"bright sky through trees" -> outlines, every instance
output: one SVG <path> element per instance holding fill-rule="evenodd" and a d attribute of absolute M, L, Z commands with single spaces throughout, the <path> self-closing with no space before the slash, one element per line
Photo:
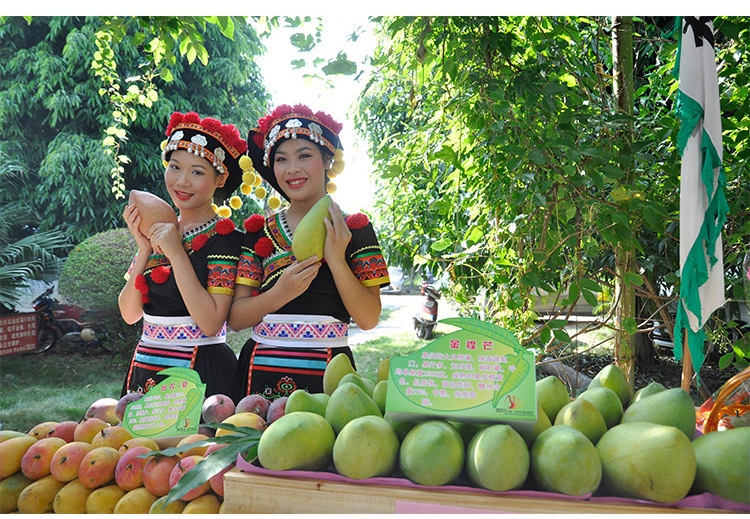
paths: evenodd
<path fill-rule="evenodd" d="M 315 56 L 327 60 L 335 58 L 341 50 L 362 69 L 362 59 L 370 53 L 374 45 L 371 29 L 365 15 L 347 14 L 323 16 L 322 41 L 310 52 L 301 52 L 290 43 L 290 36 L 296 32 L 303 32 L 300 28 L 274 30 L 264 42 L 268 52 L 258 60 L 266 87 L 272 95 L 274 105 L 304 103 L 312 109 L 327 112 L 344 125 L 341 135 L 344 151 L 345 171 L 334 180 L 339 189 L 333 196 L 346 212 L 371 211 L 373 199 L 373 186 L 369 176 L 373 166 L 366 153 L 366 145 L 357 141 L 350 109 L 367 80 L 366 73 L 355 80 L 356 75 L 340 75 L 326 76 L 322 79 L 309 77 L 305 78 L 305 74 L 323 74 L 319 69 L 313 70 L 311 63 Z M 291 62 L 303 58 L 307 63 L 307 67 L 295 69 Z M 359 36 L 356 42 L 351 41 L 350 36 L 356 30 Z M 304 32 L 312 31 L 315 26 L 313 22 L 304 28 Z"/>

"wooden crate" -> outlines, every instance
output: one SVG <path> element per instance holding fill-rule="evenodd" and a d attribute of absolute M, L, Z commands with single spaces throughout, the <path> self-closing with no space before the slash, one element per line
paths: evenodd
<path fill-rule="evenodd" d="M 366 484 L 313 479 L 295 478 L 240 472 L 228 472 L 225 476 L 225 513 L 457 513 L 461 512 L 556 513 L 578 514 L 583 513 L 720 513 L 726 510 L 699 508 L 679 508 L 632 502 L 613 502 L 566 499 L 540 499 L 502 494 L 467 492 L 450 489 L 442 490 Z"/>

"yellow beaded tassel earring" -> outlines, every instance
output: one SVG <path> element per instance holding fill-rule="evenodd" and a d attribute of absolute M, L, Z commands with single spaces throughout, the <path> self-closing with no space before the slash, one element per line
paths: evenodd
<path fill-rule="evenodd" d="M 343 149 L 336 149 L 334 154 L 332 158 L 334 162 L 328 170 L 327 175 L 329 179 L 326 186 L 326 191 L 328 194 L 332 194 L 336 191 L 337 187 L 331 180 L 343 172 L 345 166 L 345 162 L 343 160 Z"/>

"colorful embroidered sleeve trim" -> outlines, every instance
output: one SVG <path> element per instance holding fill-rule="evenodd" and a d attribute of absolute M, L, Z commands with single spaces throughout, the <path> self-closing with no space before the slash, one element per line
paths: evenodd
<path fill-rule="evenodd" d="M 387 265 L 379 247 L 375 246 L 371 246 L 358 250 L 352 258 L 352 271 L 362 284 L 369 287 L 383 284 L 388 282 L 388 276 Z"/>
<path fill-rule="evenodd" d="M 260 282 L 254 280 L 241 277 L 237 277 L 235 280 L 235 285 L 240 285 L 249 286 L 255 289 L 261 288 L 260 287 Z"/>
<path fill-rule="evenodd" d="M 234 295 L 234 289 L 230 289 L 222 287 L 208 287 L 206 291 L 210 294 L 215 294 L 230 295 L 230 296 Z"/>
<path fill-rule="evenodd" d="M 208 261 L 208 271 L 207 290 L 211 293 L 233 293 L 237 269 L 236 257 L 226 256 L 209 256 Z"/>
<path fill-rule="evenodd" d="M 264 261 L 264 269 L 263 286 L 267 285 L 274 279 L 281 274 L 286 267 L 293 263 L 294 257 L 291 252 L 282 252 L 271 257 Z"/>
<path fill-rule="evenodd" d="M 267 227 L 265 232 L 268 237 L 273 239 L 279 248 L 283 250 L 291 250 L 292 238 L 286 232 L 281 222 L 281 213 L 278 213 L 267 220 Z"/>
<path fill-rule="evenodd" d="M 381 278 L 366 280 L 361 282 L 363 286 L 368 287 L 378 286 L 379 287 L 387 284 L 391 282 L 390 281 L 388 277 L 384 277 L 386 278 Z"/>
<path fill-rule="evenodd" d="M 239 260 L 237 275 L 235 282 L 241 284 L 256 287 L 260 287 L 263 279 L 263 269 L 261 261 L 254 252 L 247 247 L 243 245 L 241 254 Z"/>

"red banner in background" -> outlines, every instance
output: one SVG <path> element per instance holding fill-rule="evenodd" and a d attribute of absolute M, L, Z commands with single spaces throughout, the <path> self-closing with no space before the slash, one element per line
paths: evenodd
<path fill-rule="evenodd" d="M 28 313 L 24 314 L 16 314 L 0 316 L 0 356 L 8 355 L 32 351 L 36 350 L 37 322 L 37 317 L 36 313 Z"/>

